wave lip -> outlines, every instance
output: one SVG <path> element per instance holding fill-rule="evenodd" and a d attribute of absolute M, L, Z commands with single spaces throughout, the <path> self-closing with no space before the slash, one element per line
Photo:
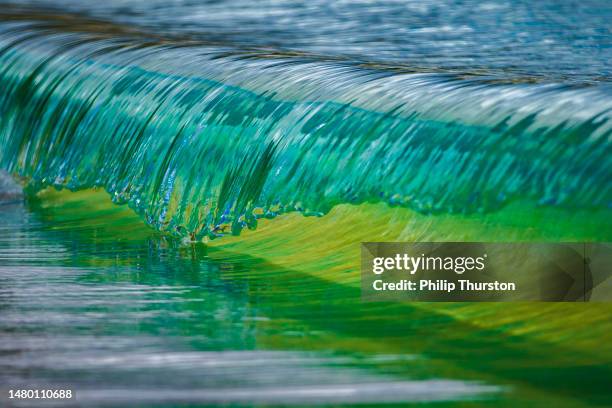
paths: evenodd
<path fill-rule="evenodd" d="M 501 84 L 483 77 L 461 78 L 448 74 L 403 74 L 339 62 L 311 60 L 305 57 L 265 58 L 211 46 L 152 42 L 130 36 L 97 36 L 92 32 L 63 31 L 30 22 L 7 22 L 0 27 L 0 79 L 6 91 L 0 96 L 0 166 L 30 180 L 30 188 L 38 189 L 48 185 L 72 189 L 103 187 L 116 202 L 127 203 L 158 229 L 193 238 L 214 237 L 227 232 L 238 233 L 244 227 L 255 228 L 258 218 L 296 210 L 311 216 L 325 214 L 336 204 L 384 201 L 428 214 L 492 212 L 515 200 L 528 200 L 536 206 L 553 206 L 572 210 L 609 211 L 612 201 L 611 88 L 604 84 L 588 87 L 553 84 Z"/>

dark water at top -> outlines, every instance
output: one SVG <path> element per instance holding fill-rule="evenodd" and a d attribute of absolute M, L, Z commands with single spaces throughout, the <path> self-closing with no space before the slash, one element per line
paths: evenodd
<path fill-rule="evenodd" d="M 92 2 L 77 0 L 24 0 L 13 4 L 43 6 L 58 12 L 76 12 L 164 35 L 187 35 L 192 38 L 240 47 L 263 47 L 269 49 L 313 53 L 326 57 L 343 58 L 372 64 L 383 63 L 406 68 L 492 74 L 501 78 L 527 77 L 553 81 L 582 82 L 608 81 L 611 73 L 612 49 L 611 30 L 612 4 L 605 0 L 567 1 L 546 0 L 540 1 L 521 0 L 513 1 L 494 0 L 478 1 L 469 0 L 381 1 L 356 0 L 272 1 L 226 0 L 219 1 L 115 0 Z"/>

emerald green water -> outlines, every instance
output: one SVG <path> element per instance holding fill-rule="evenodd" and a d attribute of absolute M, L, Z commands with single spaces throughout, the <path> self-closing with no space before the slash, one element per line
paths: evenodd
<path fill-rule="evenodd" d="M 328 405 L 394 403 L 402 405 L 425 402 L 439 406 L 593 406 L 609 404 L 610 348 L 608 343 L 611 309 L 605 304 L 505 304 L 506 315 L 495 305 L 448 304 L 443 308 L 430 304 L 361 303 L 359 288 L 279 266 L 267 260 L 201 244 L 182 245 L 149 229 L 127 209 L 101 200 L 98 194 L 49 195 L 1 204 L 0 231 L 0 337 L 0 382 L 3 387 L 67 387 L 75 390 L 81 405 L 143 406 L 188 404 L 287 405 Z"/>
<path fill-rule="evenodd" d="M 154 228 L 194 240 L 205 240 L 256 228 L 260 218 L 291 212 L 322 216 L 341 204 L 385 203 L 408 208 L 423 214 L 491 214 L 519 201 L 529 201 L 534 214 L 551 208 L 564 210 L 567 217 L 584 210 L 580 224 L 596 221 L 609 226 L 612 199 L 611 170 L 612 100 L 607 86 L 579 87 L 545 83 L 526 84 L 430 73 L 403 73 L 293 55 L 271 55 L 171 39 L 150 39 L 145 32 L 123 32 L 124 28 L 110 23 L 84 21 L 77 16 L 15 14 L 0 25 L 0 80 L 5 91 L 0 96 L 0 166 L 26 180 L 33 191 L 49 186 L 74 190 L 98 187 L 105 189 L 116 203 L 126 203 Z M 599 240 L 611 237 L 608 228 L 589 238 Z M 545 221 L 530 226 L 539 230 Z"/>

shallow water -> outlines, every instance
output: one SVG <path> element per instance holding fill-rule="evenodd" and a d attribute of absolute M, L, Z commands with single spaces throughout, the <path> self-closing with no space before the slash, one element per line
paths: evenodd
<path fill-rule="evenodd" d="M 3 203 L 0 209 L 0 283 L 1 382 L 4 387 L 67 387 L 76 391 L 81 405 L 173 405 L 177 404 L 316 405 L 435 402 L 444 406 L 451 404 L 510 406 L 529 403 L 533 406 L 587 406 L 609 402 L 610 348 L 605 341 L 610 328 L 610 308 L 605 304 L 510 304 L 496 310 L 496 305 L 454 305 L 362 303 L 358 289 L 349 283 L 337 283 L 230 250 L 198 244 L 186 246 L 148 229 L 127 208 L 100 201 L 100 194 L 54 194 Z"/>
<path fill-rule="evenodd" d="M 143 237 L 133 237 L 122 218 L 121 228 L 128 236 L 127 242 L 115 241 L 116 236 L 106 236 L 108 226 L 89 225 L 89 219 L 64 221 L 56 215 L 14 202 L 2 204 L 0 263 L 2 313 L 0 319 L 2 357 L 0 363 L 3 388 L 68 388 L 77 391 L 80 404 L 171 403 L 177 402 L 275 404 L 350 403 L 408 401 L 451 401 L 481 397 L 500 392 L 500 388 L 479 381 L 447 378 L 441 375 L 428 375 L 420 368 L 404 374 L 406 366 L 423 365 L 423 356 L 410 353 L 360 351 L 341 346 L 346 340 L 325 326 L 342 323 L 344 319 L 324 319 L 322 327 L 311 327 L 295 315 L 296 306 L 314 308 L 322 289 L 329 295 L 342 295 L 342 288 L 310 287 L 292 274 L 277 277 L 280 282 L 267 282 L 275 271 L 241 256 L 216 255 L 211 259 L 201 247 L 184 248 L 142 228 L 136 228 Z M 287 305 L 285 296 L 293 290 L 311 303 Z M 97 214 L 105 221 L 112 220 L 111 214 Z M 280 289 L 279 302 L 273 301 L 274 293 Z M 342 302 L 356 302 L 341 296 Z"/>

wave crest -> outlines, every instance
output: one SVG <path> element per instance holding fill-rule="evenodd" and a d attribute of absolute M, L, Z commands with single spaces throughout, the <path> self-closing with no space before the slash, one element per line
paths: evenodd
<path fill-rule="evenodd" d="M 0 25 L 0 79 L 4 90 L 0 95 L 0 166 L 29 179 L 34 189 L 46 186 L 74 189 L 104 187 L 116 202 L 127 203 L 157 229 L 201 239 L 256 226 L 258 218 L 296 210 L 312 216 L 327 213 L 335 204 L 384 201 L 424 213 L 494 211 L 513 200 L 526 199 L 540 205 L 577 209 L 609 209 L 612 202 L 612 131 L 610 123 L 612 104 L 609 86 L 573 87 L 550 84 L 497 84 L 480 77 L 460 78 L 446 74 L 404 74 L 338 62 L 313 60 L 303 56 L 266 58 L 211 45 L 180 46 L 172 42 L 151 42 L 127 36 L 97 36 L 91 33 L 60 31 L 31 23 L 10 22 Z"/>

